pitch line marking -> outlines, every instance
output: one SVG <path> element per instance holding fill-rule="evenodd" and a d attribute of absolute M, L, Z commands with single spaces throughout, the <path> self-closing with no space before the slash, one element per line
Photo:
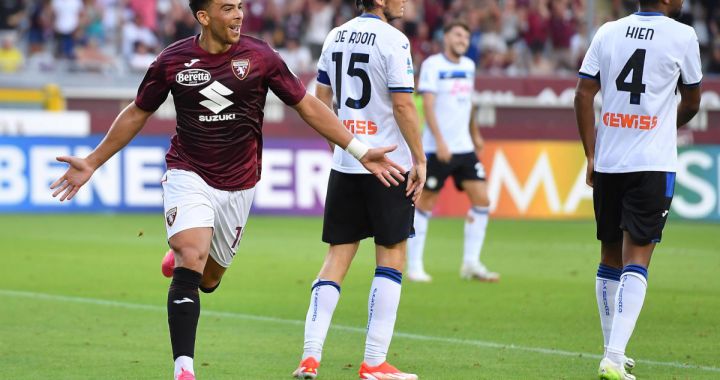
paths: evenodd
<path fill-rule="evenodd" d="M 598 360 L 603 356 L 595 354 L 569 351 L 538 347 L 533 347 L 478 340 L 452 338 L 406 333 L 395 331 L 394 336 L 399 338 L 451 344 L 522 351 L 550 355 L 588 358 Z M 12 297 L 36 299 L 54 301 L 60 301 L 120 308 L 161 312 L 166 312 L 166 308 L 158 306 L 89 298 L 22 291 L 0 289 L 0 295 Z M 256 321 L 303 326 L 305 322 L 300 320 L 293 320 L 266 316 L 207 310 L 202 310 L 202 315 Z M 673 362 L 667 362 L 641 359 L 636 362 L 642 364 L 687 369 L 693 369 L 720 373 L 720 367 L 696 365 Z M 338 325 L 332 325 L 332 329 L 366 334 L 366 328 Z"/>

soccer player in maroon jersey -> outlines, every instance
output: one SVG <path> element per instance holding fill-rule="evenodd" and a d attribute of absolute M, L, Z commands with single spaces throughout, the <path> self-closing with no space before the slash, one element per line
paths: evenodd
<path fill-rule="evenodd" d="M 255 186 L 261 176 L 263 108 L 269 88 L 285 103 L 293 107 L 304 120 L 324 137 L 347 150 L 386 186 L 399 185 L 406 170 L 384 156 L 396 147 L 369 148 L 354 138 L 325 104 L 308 94 L 300 81 L 287 67 L 276 52 L 263 41 L 239 34 L 243 18 L 242 0 L 189 0 L 190 7 L 202 28 L 201 35 L 178 41 L 164 50 L 151 66 L 139 88 L 136 99 L 120 113 L 103 140 L 88 157 L 58 157 L 59 161 L 68 163 L 71 167 L 50 187 L 61 201 L 70 200 L 100 166 L 131 141 L 171 92 L 177 113 L 177 133 L 166 156 L 168 170 L 162 180 L 168 242 L 174 253 L 175 266 L 168 294 L 168 320 L 175 365 L 175 379 L 195 379 L 193 367 L 195 337 L 200 308 L 198 288 L 206 292 L 214 291 L 235 254 L 249 211 Z"/>

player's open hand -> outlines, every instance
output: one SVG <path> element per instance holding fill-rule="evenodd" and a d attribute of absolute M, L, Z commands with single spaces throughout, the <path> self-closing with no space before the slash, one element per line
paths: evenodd
<path fill-rule="evenodd" d="M 413 202 L 416 202 L 420 195 L 424 187 L 426 179 L 426 166 L 425 162 L 420 164 L 415 164 L 411 170 L 409 174 L 408 181 L 406 189 L 406 196 L 412 196 Z"/>
<path fill-rule="evenodd" d="M 64 174 L 49 187 L 54 190 L 52 196 L 55 197 L 63 193 L 59 199 L 61 202 L 65 200 L 71 200 L 79 190 L 91 177 L 94 172 L 94 170 L 90 164 L 84 159 L 67 156 L 63 156 L 55 158 L 60 162 L 68 163 L 70 166 Z"/>
<path fill-rule="evenodd" d="M 586 178 L 586 184 L 591 187 L 593 187 L 594 167 L 594 157 L 591 157 L 587 159 Z"/>
<path fill-rule="evenodd" d="M 393 186 L 397 186 L 405 180 L 403 174 L 405 173 L 405 169 L 388 158 L 386 154 L 393 151 L 397 148 L 397 144 L 392 146 L 369 149 L 365 155 L 361 158 L 360 163 L 371 173 L 377 177 L 379 181 L 387 187 Z"/>

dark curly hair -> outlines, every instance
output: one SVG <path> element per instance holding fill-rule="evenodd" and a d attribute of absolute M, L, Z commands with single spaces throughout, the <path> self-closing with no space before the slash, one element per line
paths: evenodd
<path fill-rule="evenodd" d="M 193 15 L 197 20 L 197 12 L 201 10 L 206 10 L 211 0 L 189 0 L 189 6 L 193 13 Z"/>

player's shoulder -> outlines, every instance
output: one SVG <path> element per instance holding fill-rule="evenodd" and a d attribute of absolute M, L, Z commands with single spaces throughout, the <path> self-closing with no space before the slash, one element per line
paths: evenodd
<path fill-rule="evenodd" d="M 239 44 L 243 44 L 245 48 L 263 54 L 273 54 L 278 52 L 274 49 L 265 41 L 256 37 L 244 34 L 242 34 Z"/>
<path fill-rule="evenodd" d="M 378 41 L 389 48 L 397 48 L 399 47 L 405 49 L 409 49 L 409 39 L 404 33 L 388 23 L 381 21 L 377 23 L 381 25 L 376 29 L 377 33 Z"/>
<path fill-rule="evenodd" d="M 624 21 L 624 18 L 616 20 L 608 21 L 604 23 L 597 29 L 593 38 L 595 40 L 601 39 L 608 35 L 619 28 L 621 28 Z"/>
<path fill-rule="evenodd" d="M 162 61 L 170 60 L 176 56 L 183 55 L 187 54 L 188 51 L 192 49 L 195 43 L 195 38 L 198 36 L 191 36 L 174 42 L 161 51 L 157 58 L 159 60 L 164 60 Z"/>
<path fill-rule="evenodd" d="M 473 60 L 466 56 L 462 56 L 460 59 L 460 64 L 462 68 L 474 71 L 476 66 L 475 62 Z"/>
<path fill-rule="evenodd" d="M 441 53 L 437 53 L 429 56 L 424 59 L 421 64 L 421 67 L 427 69 L 431 68 L 435 68 L 441 65 L 443 59 Z"/>
<path fill-rule="evenodd" d="M 684 38 L 696 41 L 698 38 L 695 29 L 691 26 L 678 21 L 674 19 L 668 18 L 671 27 L 677 30 L 677 34 L 673 33 L 673 35 L 681 36 Z"/>

